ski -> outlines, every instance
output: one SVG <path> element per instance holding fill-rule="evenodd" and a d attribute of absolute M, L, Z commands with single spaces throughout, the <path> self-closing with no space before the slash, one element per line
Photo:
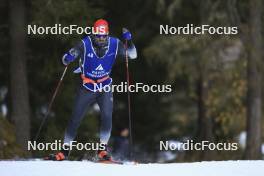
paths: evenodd
<path fill-rule="evenodd" d="M 112 165 L 110 164 L 125 165 L 135 165 L 139 164 L 138 162 L 134 161 L 119 161 L 113 160 L 109 161 L 105 160 L 78 160 L 81 162 L 87 162 L 97 164 L 107 164 Z M 12 159 L 8 159 L 4 161 L 52 161 L 57 162 L 70 161 L 72 160 L 62 160 L 58 161 L 49 159 L 46 157 L 42 158 L 24 158 L 14 159 L 16 160 Z"/>
<path fill-rule="evenodd" d="M 97 162 L 97 163 L 110 164 L 116 164 L 123 165 L 124 163 L 124 162 L 112 160 L 100 160 L 98 161 Z"/>

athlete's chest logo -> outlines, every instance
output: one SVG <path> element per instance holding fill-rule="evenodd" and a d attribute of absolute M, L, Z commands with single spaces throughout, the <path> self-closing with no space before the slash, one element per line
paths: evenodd
<path fill-rule="evenodd" d="M 95 70 L 100 71 L 104 70 L 104 69 L 101 64 L 98 66 L 97 67 Z"/>

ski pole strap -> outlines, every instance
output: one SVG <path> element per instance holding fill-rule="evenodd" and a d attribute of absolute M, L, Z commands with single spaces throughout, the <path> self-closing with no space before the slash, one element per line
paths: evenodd
<path fill-rule="evenodd" d="M 108 79 L 110 77 L 108 75 L 102 78 L 95 80 L 85 77 L 85 75 L 83 74 L 81 74 L 81 77 L 83 81 L 83 84 L 90 83 L 97 84 L 95 83 L 100 83 Z"/>

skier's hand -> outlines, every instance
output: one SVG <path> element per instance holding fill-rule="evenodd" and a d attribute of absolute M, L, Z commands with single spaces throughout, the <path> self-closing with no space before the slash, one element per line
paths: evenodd
<path fill-rule="evenodd" d="M 128 29 L 124 28 L 122 28 L 122 38 L 125 40 L 131 40 L 132 39 L 132 35 Z"/>
<path fill-rule="evenodd" d="M 71 62 L 75 60 L 75 58 L 74 54 L 70 49 L 70 51 L 63 55 L 62 59 L 62 63 L 66 66 L 71 63 Z"/>

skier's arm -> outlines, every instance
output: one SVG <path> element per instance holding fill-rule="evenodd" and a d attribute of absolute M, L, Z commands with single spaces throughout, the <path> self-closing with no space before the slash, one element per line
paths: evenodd
<path fill-rule="evenodd" d="M 75 59 L 82 55 L 83 51 L 83 46 L 82 42 L 79 42 L 77 45 L 72 48 L 66 53 L 63 55 L 62 59 L 62 63 L 65 65 L 67 65 L 75 60 L 77 60 Z"/>
<path fill-rule="evenodd" d="M 127 41 L 128 49 L 127 47 L 128 58 L 131 59 L 136 59 L 137 57 L 137 51 L 135 46 L 132 41 L 132 36 L 131 34 L 127 29 L 123 28 L 123 33 L 122 38 Z M 118 47 L 118 56 L 125 57 L 126 53 L 126 49 L 124 45 L 124 43 L 119 40 Z"/>

